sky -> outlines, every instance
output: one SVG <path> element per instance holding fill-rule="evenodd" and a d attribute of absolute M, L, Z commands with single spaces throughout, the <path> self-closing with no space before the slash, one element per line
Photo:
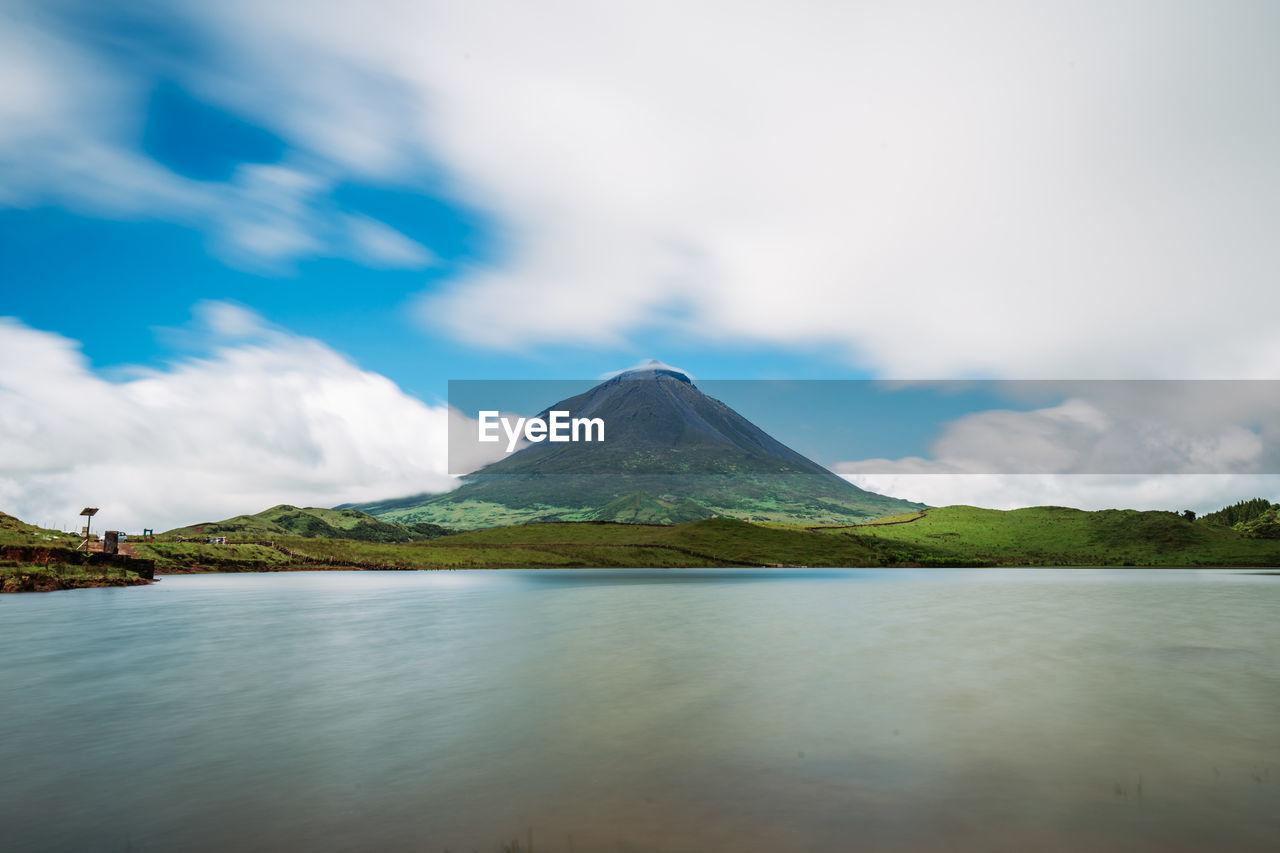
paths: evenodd
<path fill-rule="evenodd" d="M 1268 2 L 732 2 L 146 2 L 124 3 L 0 0 L 0 509 L 36 523 L 73 527 L 80 506 L 100 505 L 107 526 L 163 528 L 286 504 L 326 505 L 447 489 L 448 381 L 592 379 L 654 357 L 710 380 L 1254 380 L 1279 378 L 1280 144 L 1280 7 Z M 1194 434 L 1133 428 L 1152 400 L 1084 385 L 1048 403 L 1011 399 L 911 414 L 909 406 L 831 408 L 816 397 L 793 419 L 765 406 L 761 425 L 864 487 L 934 504 L 1120 506 L 1204 511 L 1254 495 L 1280 499 L 1272 468 L 1278 419 L 1263 384 L 1230 401 L 1202 398 L 1173 382 L 1154 409 L 1201 414 Z M 1114 433 L 1139 437 L 1116 452 L 1173 460 L 1157 472 L 1109 474 L 1078 461 Z M 976 458 L 1015 445 L 1047 462 L 1012 475 Z"/>

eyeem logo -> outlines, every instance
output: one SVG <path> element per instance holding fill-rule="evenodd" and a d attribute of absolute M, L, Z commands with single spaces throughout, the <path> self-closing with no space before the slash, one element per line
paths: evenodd
<path fill-rule="evenodd" d="M 547 440 L 554 442 L 604 441 L 604 421 L 600 418 L 570 418 L 570 412 L 555 410 L 549 412 L 547 419 L 536 417 L 529 418 L 517 417 L 513 425 L 510 419 L 501 417 L 498 410 L 485 410 L 478 413 L 478 441 L 491 443 L 501 441 L 500 431 L 507 436 L 507 453 L 512 452 L 521 437 L 535 443 Z"/>

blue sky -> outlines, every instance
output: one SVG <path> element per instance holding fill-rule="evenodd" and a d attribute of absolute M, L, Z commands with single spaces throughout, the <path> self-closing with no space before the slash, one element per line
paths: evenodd
<path fill-rule="evenodd" d="M 1037 6 L 861 3 L 799 10 L 791 4 L 707 4 L 680 13 L 648 4 L 425 3 L 317 6 L 289 1 L 137 5 L 9 0 L 0 9 L 0 307 L 9 472 L 0 484 L 0 508 L 58 518 L 77 501 L 68 485 L 140 481 L 121 502 L 128 520 L 254 509 L 245 502 L 337 502 L 448 487 L 441 463 L 447 380 L 591 378 L 655 356 L 702 379 L 1272 379 L 1280 359 L 1276 292 L 1280 75 L 1273 48 L 1280 16 L 1270 4 L 1081 4 Z M 761 425 L 837 469 L 873 456 L 903 461 L 900 477 L 859 483 L 931 502 L 1127 504 L 1212 503 L 1271 481 L 992 484 L 954 478 L 959 417 L 992 401 L 854 411 L 817 398 L 801 417 L 762 408 Z M 1225 406 L 1208 452 L 1184 436 L 1159 440 L 1238 472 L 1271 451 L 1256 408 Z M 1015 434 L 1105 429 L 1137 411 L 1103 395 L 1059 411 L 1020 402 Z M 63 399 L 100 399 L 108 442 L 90 462 L 72 448 L 94 446 Z M 211 467 L 221 468 L 223 501 L 177 500 Z M 267 452 L 261 436 L 303 435 L 273 446 L 280 470 L 230 462 Z M 140 422 L 186 438 L 161 452 Z M 276 406 L 280 422 L 254 425 L 249 415 Z M 219 408 L 190 396 L 196 376 Z"/>
<path fill-rule="evenodd" d="M 77 204 L 48 204 L 0 211 L 0 267 L 12 286 L 5 312 L 33 326 L 73 337 L 97 369 L 141 364 L 158 366 L 179 355 L 164 332 L 190 322 L 192 304 L 202 300 L 226 300 L 249 308 L 269 322 L 325 342 L 427 400 L 442 397 L 447 378 L 592 377 L 630 363 L 640 354 L 660 351 L 670 358 L 696 361 L 704 374 L 725 376 L 848 376 L 851 368 L 843 359 L 824 357 L 820 347 L 784 353 L 751 345 L 706 347 L 656 326 L 640 329 L 617 347 L 582 347 L 571 339 L 513 355 L 471 345 L 459 337 L 427 334 L 413 319 L 408 303 L 468 268 L 498 263 L 503 253 L 501 226 L 426 175 L 403 181 L 352 176 L 334 181 L 317 205 L 323 214 L 369 217 L 423 248 L 429 259 L 404 264 L 325 257 L 325 250 L 286 259 L 220 252 L 208 228 L 151 215 L 121 217 L 77 210 Z M 136 152 L 170 173 L 211 187 L 231 181 L 246 164 L 276 165 L 311 156 L 304 145 L 291 145 L 270 127 L 205 99 L 164 74 L 141 74 L 131 129 Z M 170 53 L 199 48 L 200 36 L 176 18 L 95 11 L 87 4 L 62 4 L 67 14 L 48 23 L 77 32 L 82 49 L 129 68 L 137 60 L 128 52 L 113 56 L 113 48 L 143 44 L 157 66 L 174 61 Z M 99 313 L 108 304 L 114 305 L 108 324 Z"/>

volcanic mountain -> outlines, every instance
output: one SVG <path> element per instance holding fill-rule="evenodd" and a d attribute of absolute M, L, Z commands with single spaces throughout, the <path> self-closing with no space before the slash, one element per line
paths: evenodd
<path fill-rule="evenodd" d="M 577 396 L 559 402 L 541 413 L 568 411 L 572 417 L 599 418 L 605 422 L 604 442 L 536 442 L 463 478 L 463 484 L 454 491 L 356 506 L 376 516 L 404 523 L 428 522 L 458 528 L 553 520 L 677 523 L 719 515 L 751 520 L 821 523 L 856 523 L 917 509 L 923 506 L 859 489 L 825 468 L 783 445 L 721 402 L 702 393 L 685 374 L 657 365 L 622 373 Z"/>

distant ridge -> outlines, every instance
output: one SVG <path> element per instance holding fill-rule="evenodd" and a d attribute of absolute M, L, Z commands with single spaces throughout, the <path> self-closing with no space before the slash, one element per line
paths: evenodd
<path fill-rule="evenodd" d="M 1264 498 L 1249 499 L 1202 516 L 1199 520 L 1200 523 L 1230 528 L 1250 538 L 1280 539 L 1280 504 L 1274 504 Z"/>
<path fill-rule="evenodd" d="M 203 522 L 167 531 L 165 535 L 193 538 L 230 537 L 241 541 L 252 538 L 268 538 L 280 536 L 343 539 L 385 543 L 406 542 L 434 538 L 449 532 L 434 524 L 405 524 L 379 519 L 355 509 L 303 508 L 282 504 L 252 515 L 241 515 L 219 521 Z"/>
<path fill-rule="evenodd" d="M 849 524 L 910 511 L 924 506 L 862 490 L 768 435 L 725 404 L 702 393 L 684 372 L 656 364 L 620 373 L 585 392 L 550 406 L 538 415 L 545 418 L 550 410 L 568 411 L 572 417 L 602 418 L 607 426 L 605 442 L 535 443 L 462 479 L 464 484 L 450 493 L 344 506 L 398 522 L 429 522 L 462 529 L 535 521 L 576 521 L 599 520 L 671 524 L 718 516 L 760 521 Z"/>

